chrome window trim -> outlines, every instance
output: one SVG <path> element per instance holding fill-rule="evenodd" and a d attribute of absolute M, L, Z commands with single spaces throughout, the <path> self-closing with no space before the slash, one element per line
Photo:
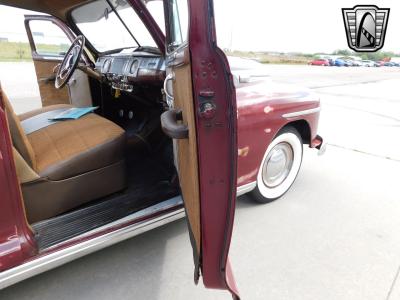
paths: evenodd
<path fill-rule="evenodd" d="M 322 107 L 316 107 L 318 108 L 314 108 L 300 111 L 288 113 L 282 115 L 282 117 L 287 118 L 292 118 L 315 113 L 320 112 L 321 108 Z"/>

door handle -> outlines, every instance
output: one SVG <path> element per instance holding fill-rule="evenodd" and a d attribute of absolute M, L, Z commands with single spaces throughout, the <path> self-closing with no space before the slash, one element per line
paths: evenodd
<path fill-rule="evenodd" d="M 168 74 L 164 81 L 164 87 L 163 85 L 164 92 L 166 96 L 166 101 L 169 107 L 170 108 L 174 107 L 173 106 L 174 97 L 169 93 L 168 88 L 168 81 L 173 80 L 175 80 L 175 75 L 172 71 L 172 73 Z"/>
<path fill-rule="evenodd" d="M 50 75 L 50 76 L 42 78 L 39 79 L 40 84 L 41 83 L 45 83 L 46 84 L 51 83 L 55 81 L 56 77 L 55 75 Z"/>
<path fill-rule="evenodd" d="M 189 131 L 187 126 L 181 122 L 182 120 L 182 110 L 173 109 L 165 112 L 161 115 L 161 126 L 164 133 L 168 136 L 174 139 L 187 139 Z"/>

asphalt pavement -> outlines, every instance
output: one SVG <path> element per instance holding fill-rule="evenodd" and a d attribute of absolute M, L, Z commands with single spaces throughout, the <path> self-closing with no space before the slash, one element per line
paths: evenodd
<path fill-rule="evenodd" d="M 237 199 L 237 211 L 231 250 L 231 261 L 243 299 L 306 300 L 310 299 L 337 300 L 393 300 L 400 299 L 400 200 L 400 141 L 400 98 L 397 90 L 400 85 L 400 68 L 351 68 L 267 65 L 266 68 L 274 81 L 292 83 L 310 87 L 320 95 L 323 109 L 320 122 L 320 133 L 328 143 L 327 153 L 319 157 L 315 150 L 306 149 L 301 171 L 293 187 L 282 199 L 267 205 L 254 204 L 246 195 Z M 231 299 L 226 292 L 207 290 L 193 284 L 193 270 L 192 255 L 185 220 L 180 220 L 93 254 L 0 291 L 0 299 L 14 300 L 87 299 L 105 300 L 158 299 Z M 20 113 L 40 103 L 33 87 L 28 87 L 35 80 L 26 76 L 33 69 L 31 64 L 21 65 L 0 63 L 0 78 Z M 25 69 L 24 76 L 5 76 L 5 67 L 18 71 Z M 24 90 L 19 89 L 22 80 Z"/>

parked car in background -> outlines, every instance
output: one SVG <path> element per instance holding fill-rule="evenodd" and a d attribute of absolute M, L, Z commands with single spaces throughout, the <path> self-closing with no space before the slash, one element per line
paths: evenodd
<path fill-rule="evenodd" d="M 328 59 L 315 59 L 308 64 L 312 65 L 327 66 L 331 65 L 330 64 Z"/>
<path fill-rule="evenodd" d="M 353 66 L 362 66 L 362 65 L 361 61 L 355 60 L 350 61 L 352 62 Z"/>
<path fill-rule="evenodd" d="M 395 63 L 391 62 L 385 62 L 384 61 L 383 66 L 392 67 L 396 66 Z"/>
<path fill-rule="evenodd" d="M 335 60 L 331 58 L 329 58 L 328 61 L 330 66 L 334 66 L 335 64 Z"/>
<path fill-rule="evenodd" d="M 374 67 L 376 63 L 374 61 L 368 60 L 362 60 L 361 63 L 362 66 L 367 67 Z"/>
<path fill-rule="evenodd" d="M 344 60 L 345 66 L 350 67 L 354 66 L 354 64 L 353 60 L 352 60 L 346 59 L 348 60 Z"/>
<path fill-rule="evenodd" d="M 346 64 L 344 60 L 340 59 L 336 59 L 334 62 L 334 65 L 339 67 L 346 66 Z"/>

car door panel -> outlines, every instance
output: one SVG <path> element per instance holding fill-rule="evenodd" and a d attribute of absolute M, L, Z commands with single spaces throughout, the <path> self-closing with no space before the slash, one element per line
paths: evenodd
<path fill-rule="evenodd" d="M 33 60 L 37 78 L 42 104 L 43 107 L 51 105 L 60 104 L 70 104 L 70 99 L 67 86 L 61 89 L 56 89 L 54 86 L 55 78 L 55 74 L 53 70 L 55 69 L 57 65 L 61 63 L 62 59 L 54 60 L 35 58 L 34 56 Z"/>
<path fill-rule="evenodd" d="M 174 108 L 183 112 L 182 117 L 182 121 L 188 128 L 188 139 L 175 139 L 176 160 L 183 197 L 185 200 L 185 206 L 189 222 L 189 229 L 195 244 L 194 255 L 195 259 L 199 259 L 201 235 L 200 224 L 200 208 L 198 175 L 197 152 L 196 129 L 194 114 L 191 74 L 191 67 L 189 61 L 184 60 L 183 62 L 172 68 L 175 79 L 173 82 L 174 100 Z M 176 52 L 179 55 L 188 56 L 189 52 L 186 47 Z"/>
<path fill-rule="evenodd" d="M 184 5 L 185 0 L 166 0 L 167 32 L 167 76 L 165 87 L 170 109 L 181 114 L 181 122 L 188 127 L 188 139 L 174 139 L 176 163 L 189 226 L 195 261 L 195 282 L 201 272 L 204 285 L 209 288 L 228 289 L 237 300 L 238 293 L 228 258 L 233 223 L 236 195 L 236 167 L 237 163 L 236 108 L 235 90 L 227 59 L 221 50 L 216 46 L 212 0 L 189 0 L 189 33 L 187 42 L 183 41 L 181 29 L 185 26 L 175 24 L 185 18 L 178 15 L 179 6 Z M 174 39 L 181 31 L 181 45 L 177 46 Z M 173 82 L 171 92 L 170 87 L 169 82 Z M 176 48 L 170 49 L 171 44 Z"/>
<path fill-rule="evenodd" d="M 66 86 L 60 89 L 56 89 L 54 84 L 56 72 L 59 65 L 63 60 L 63 54 L 68 48 L 62 49 L 61 45 L 58 54 L 53 48 L 51 53 L 45 53 L 48 46 L 40 44 L 39 42 L 35 43 L 35 36 L 40 42 L 46 35 L 46 28 L 41 32 L 36 32 L 32 30 L 31 22 L 42 22 L 51 24 L 53 28 L 58 28 L 59 34 L 62 34 L 64 39 L 67 39 L 70 43 L 75 39 L 75 35 L 71 31 L 64 23 L 54 17 L 42 15 L 25 15 L 25 25 L 32 53 L 33 60 L 43 107 L 58 104 L 71 104 L 75 106 L 88 106 L 92 105 L 92 101 L 88 76 L 82 71 L 77 69 Z M 60 39 L 60 37 L 53 37 L 50 35 L 50 42 L 55 43 L 51 39 Z M 38 48 L 45 48 L 43 50 Z"/>

